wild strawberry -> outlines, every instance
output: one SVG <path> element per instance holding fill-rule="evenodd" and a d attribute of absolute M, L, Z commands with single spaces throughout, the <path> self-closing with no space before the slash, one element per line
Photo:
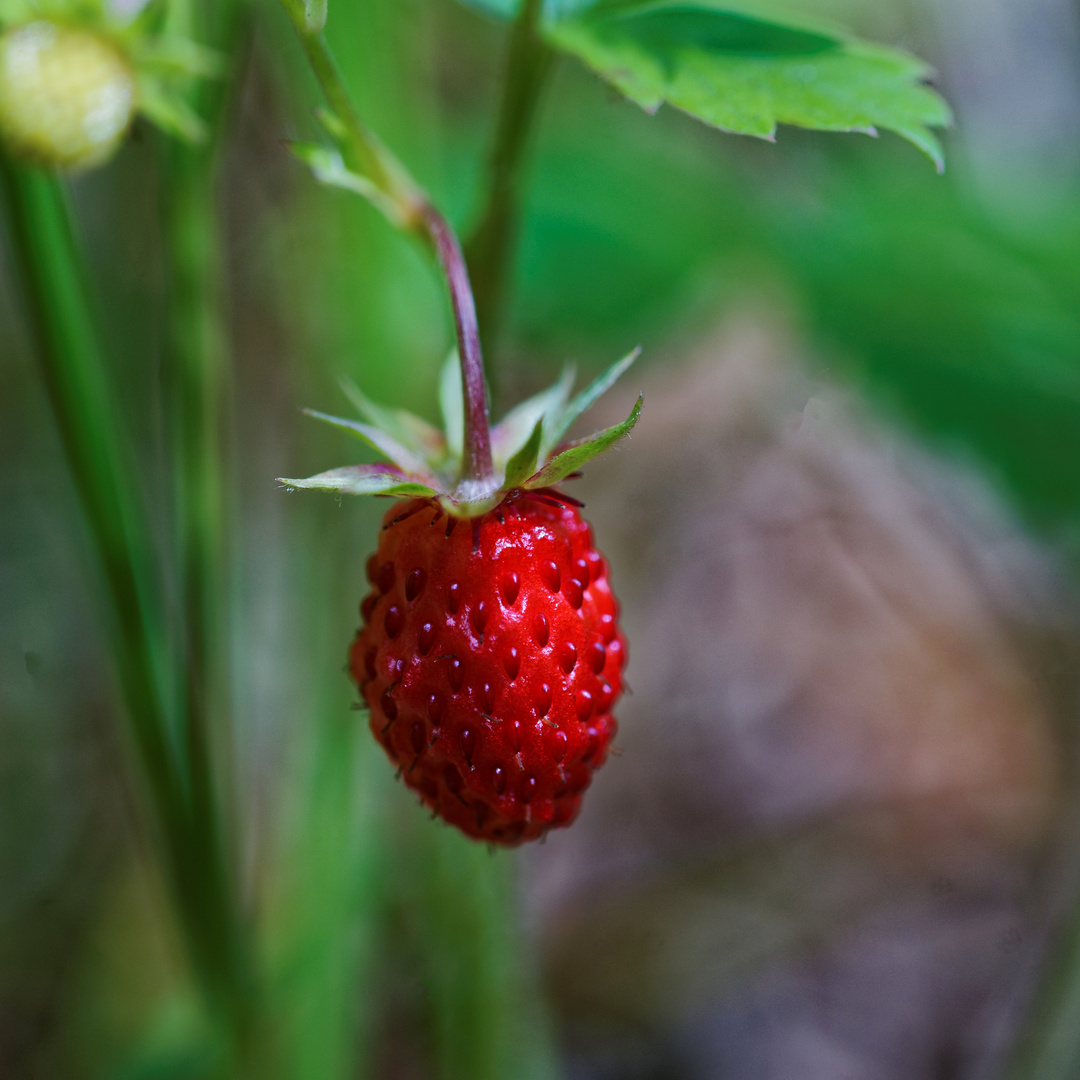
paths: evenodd
<path fill-rule="evenodd" d="M 573 820 L 594 769 L 602 764 L 616 726 L 611 710 L 620 692 L 625 650 L 605 564 L 577 510 L 550 491 L 512 493 L 495 509 L 465 524 L 431 500 L 417 500 L 387 513 L 378 551 L 367 564 L 373 591 L 362 607 L 366 623 L 351 648 L 350 669 L 369 707 L 373 733 L 427 805 L 471 836 L 497 842 L 526 841 Z"/>
<path fill-rule="evenodd" d="M 356 494 L 397 495 L 410 500 L 386 514 L 378 550 L 366 563 L 372 590 L 360 607 L 364 623 L 351 647 L 348 666 L 370 711 L 371 728 L 404 780 L 431 810 L 472 837 L 508 845 L 532 839 L 573 820 L 595 769 L 604 763 L 617 724 L 611 712 L 621 691 L 626 651 L 606 567 L 574 500 L 554 487 L 631 429 L 642 407 L 640 398 L 626 421 L 578 443 L 559 446 L 570 426 L 633 361 L 636 351 L 568 403 L 572 375 L 518 407 L 489 433 L 485 407 L 464 397 L 455 363 L 444 370 L 441 393 L 447 435 L 412 415 L 377 407 L 354 388 L 346 388 L 367 424 L 312 414 L 359 437 L 389 456 L 395 465 L 349 466 L 305 480 L 282 480 L 286 486 Z M 484 463 L 469 471 L 470 458 Z"/>
<path fill-rule="evenodd" d="M 111 154 L 130 123 L 135 104 L 135 76 L 129 63 L 112 42 L 96 32 L 39 19 L 16 27 L 0 36 L 0 133 L 13 153 L 36 164 L 66 168 L 85 167 L 96 164 Z"/>

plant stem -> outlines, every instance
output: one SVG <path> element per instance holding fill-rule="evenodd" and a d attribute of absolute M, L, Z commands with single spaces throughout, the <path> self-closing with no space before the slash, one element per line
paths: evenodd
<path fill-rule="evenodd" d="M 309 32 L 295 7 L 285 3 L 312 67 L 336 118 L 343 124 L 348 137 L 340 144 L 347 165 L 370 180 L 397 207 L 402 228 L 423 240 L 435 252 L 446 279 L 452 306 L 462 370 L 465 413 L 462 482 L 483 487 L 491 483 L 493 474 L 488 417 L 487 393 L 477 315 L 468 270 L 459 241 L 450 224 L 411 177 L 366 127 L 354 106 L 321 31 Z"/>
<path fill-rule="evenodd" d="M 465 260 L 458 240 L 449 224 L 436 209 L 429 204 L 424 207 L 424 221 L 447 280 L 453 308 L 463 380 L 464 423 L 463 438 L 463 480 L 486 482 L 494 475 L 490 444 L 487 391 L 484 374 L 477 315 Z"/>
<path fill-rule="evenodd" d="M 171 694 L 163 671 L 167 640 L 148 527 L 109 380 L 91 309 L 82 261 L 63 191 L 54 176 L 17 166 L 0 156 L 0 171 L 5 182 L 8 232 L 15 266 L 24 285 L 29 320 L 59 435 L 105 581 L 114 654 L 129 727 L 153 811 L 154 830 L 161 841 L 184 935 L 212 1019 L 225 1012 L 234 1036 L 245 1027 L 247 1009 L 232 906 L 213 837 L 206 836 L 207 823 L 190 806 L 191 785 L 172 750 L 168 736 Z"/>
<path fill-rule="evenodd" d="M 89 305 L 66 200 L 57 182 L 50 175 L 17 167 L 0 152 L 0 171 L 4 181 L 7 230 L 13 262 L 23 285 L 27 312 L 45 385 L 71 476 L 84 511 L 109 594 L 118 672 L 134 737 L 148 783 L 163 818 L 173 823 L 182 817 L 183 798 L 169 745 L 162 662 L 166 651 L 160 607 L 155 588 L 149 531 L 129 464 L 132 458 L 122 440 Z"/>
<path fill-rule="evenodd" d="M 230 80 L 205 80 L 190 88 L 191 106 L 212 125 L 213 137 L 199 146 L 161 139 L 167 296 L 166 354 L 173 453 L 177 578 L 181 610 L 179 643 L 181 744 L 193 832 L 203 849 L 206 874 L 202 889 L 220 924 L 214 962 L 222 967 L 221 1003 L 237 1068 L 251 1068 L 253 1026 L 258 1007 L 252 945 L 231 868 L 237 840 L 224 809 L 232 808 L 227 673 L 227 641 L 223 623 L 223 597 L 227 591 L 224 544 L 226 518 L 221 428 L 229 354 L 221 309 L 221 255 L 216 193 L 216 168 Z M 230 0 L 210 4 L 189 0 L 173 0 L 168 13 L 172 31 L 210 43 L 226 55 L 234 55 L 246 5 Z M 219 786 L 224 782 L 228 802 L 223 808 Z"/>
<path fill-rule="evenodd" d="M 467 261 L 472 271 L 480 326 L 484 338 L 490 345 L 498 332 L 503 316 L 503 306 L 509 282 L 511 257 L 518 228 L 520 183 L 524 153 L 542 89 L 554 55 L 541 37 L 539 30 L 543 0 L 524 0 L 513 25 L 506 62 L 503 91 L 488 168 L 488 187 L 485 204 L 476 227 L 466 246 Z"/>

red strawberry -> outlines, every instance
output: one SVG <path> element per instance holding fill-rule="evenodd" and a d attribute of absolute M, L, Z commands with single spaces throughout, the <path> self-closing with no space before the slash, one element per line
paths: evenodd
<path fill-rule="evenodd" d="M 533 839 L 572 821 L 594 770 L 604 762 L 616 725 L 611 709 L 619 695 L 626 649 L 617 625 L 617 605 L 609 585 L 606 562 L 592 544 L 591 531 L 573 506 L 552 504 L 555 492 L 514 492 L 494 510 L 468 523 L 448 515 L 432 500 L 416 500 L 387 512 L 379 549 L 367 565 L 373 590 L 362 606 L 365 624 L 351 648 L 351 672 L 371 710 L 371 729 L 407 782 L 431 809 L 472 837 L 505 844 Z"/>
<path fill-rule="evenodd" d="M 350 648 L 350 670 L 370 711 L 371 729 L 407 783 L 434 812 L 472 837 L 506 845 L 532 839 L 573 820 L 595 769 L 604 763 L 616 725 L 612 710 L 621 690 L 626 651 L 604 562 L 574 501 L 553 487 L 632 428 L 642 407 L 640 397 L 628 420 L 578 443 L 559 445 L 571 425 L 636 357 L 635 351 L 569 402 L 570 372 L 553 388 L 518 406 L 489 432 L 481 378 L 471 381 L 471 398 L 464 398 L 455 363 L 444 370 L 441 395 L 447 435 L 409 414 L 380 408 L 351 386 L 346 389 L 368 424 L 313 414 L 375 446 L 396 464 L 348 466 L 304 480 L 282 480 L 288 487 L 406 497 L 410 501 L 387 512 L 378 549 L 366 566 L 373 590 L 360 606 L 364 624 Z"/>

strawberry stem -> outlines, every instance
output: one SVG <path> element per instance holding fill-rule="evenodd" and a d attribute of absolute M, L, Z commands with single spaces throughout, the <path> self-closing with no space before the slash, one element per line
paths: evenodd
<path fill-rule="evenodd" d="M 486 387 L 475 303 L 463 252 L 452 227 L 397 161 L 393 159 L 364 124 L 346 88 L 321 31 L 321 23 L 308 25 L 305 4 L 292 0 L 283 0 L 314 72 L 331 107 L 347 133 L 342 145 L 349 165 L 367 177 L 400 211 L 399 225 L 408 232 L 416 233 L 432 246 L 445 275 L 451 299 L 463 380 L 464 422 L 461 481 L 487 487 L 493 479 Z"/>
<path fill-rule="evenodd" d="M 434 246 L 446 277 L 453 309 L 463 381 L 464 422 L 463 441 L 462 480 L 489 481 L 493 475 L 486 385 L 475 304 L 465 261 L 459 241 L 449 223 L 429 202 L 422 210 L 426 230 Z"/>

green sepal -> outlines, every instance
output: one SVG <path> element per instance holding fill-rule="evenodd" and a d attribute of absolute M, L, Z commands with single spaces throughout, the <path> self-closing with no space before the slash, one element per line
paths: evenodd
<path fill-rule="evenodd" d="M 386 433 L 371 425 L 336 417 L 313 410 L 305 409 L 306 414 L 350 434 L 364 442 L 388 458 L 405 472 L 422 479 L 434 481 L 425 462 L 412 451 L 403 446 L 395 439 Z"/>
<path fill-rule="evenodd" d="M 621 438 L 627 435 L 637 422 L 643 403 L 643 394 L 639 396 L 627 420 L 595 434 L 587 439 L 572 444 L 559 453 L 540 470 L 527 480 L 522 486 L 528 489 L 537 489 L 557 484 Z"/>
<path fill-rule="evenodd" d="M 445 463 L 447 455 L 447 442 L 442 432 L 416 415 L 406 410 L 387 408 L 369 399 L 353 381 L 343 378 L 340 383 L 345 394 L 363 418 L 395 440 L 405 448 L 421 455 L 431 469 L 438 471 Z"/>
<path fill-rule="evenodd" d="M 575 380 L 575 368 L 568 364 L 556 383 L 522 402 L 509 411 L 491 431 L 492 456 L 497 468 L 511 457 L 530 438 L 538 420 L 543 419 L 549 426 L 564 407 Z"/>
<path fill-rule="evenodd" d="M 460 462 L 463 451 L 464 429 L 464 406 L 462 377 L 456 348 L 450 351 L 440 372 L 438 390 L 439 405 L 443 421 L 447 448 L 452 460 Z"/>
<path fill-rule="evenodd" d="M 638 347 L 616 362 L 583 391 L 574 397 L 566 407 L 549 419 L 541 448 L 540 459 L 546 459 L 558 445 L 577 419 L 593 405 L 618 379 L 635 361 L 641 353 L 642 348 Z"/>
<path fill-rule="evenodd" d="M 318 490 L 353 495 L 382 495 L 404 497 L 433 497 L 436 493 L 434 489 L 395 473 L 388 472 L 385 465 L 355 465 L 337 468 L 305 479 L 278 478 L 278 482 L 288 489 Z"/>
<path fill-rule="evenodd" d="M 521 486 L 536 472 L 543 435 L 544 420 L 542 416 L 536 423 L 527 441 L 507 463 L 503 488 L 510 489 Z"/>

